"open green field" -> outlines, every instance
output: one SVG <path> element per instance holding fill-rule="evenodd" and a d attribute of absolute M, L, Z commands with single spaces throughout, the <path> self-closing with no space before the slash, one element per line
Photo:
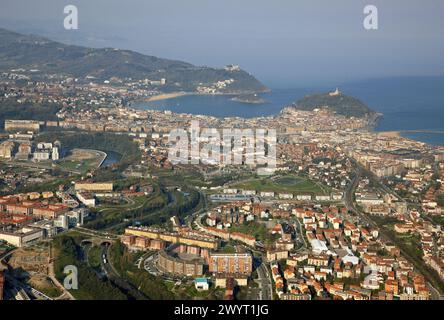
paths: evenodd
<path fill-rule="evenodd" d="M 83 172 L 88 171 L 88 170 L 97 168 L 99 163 L 96 159 L 78 160 L 71 160 L 65 159 L 67 160 L 63 160 L 58 163 L 59 167 L 63 170 L 74 170 L 79 172 Z"/>
<path fill-rule="evenodd" d="M 270 178 L 256 178 L 239 183 L 231 185 L 232 188 L 251 190 L 255 190 L 259 192 L 265 191 L 282 192 L 300 193 L 323 194 L 327 194 L 330 190 L 326 187 L 322 185 L 312 181 L 305 177 L 294 175 L 288 175 L 286 176 L 281 176 Z"/>
<path fill-rule="evenodd" d="M 58 164 L 61 169 L 68 170 L 74 170 L 80 172 L 84 172 L 93 169 L 97 168 L 104 157 L 104 153 L 100 153 L 94 150 L 82 149 L 72 149 L 70 155 L 59 161 Z"/>

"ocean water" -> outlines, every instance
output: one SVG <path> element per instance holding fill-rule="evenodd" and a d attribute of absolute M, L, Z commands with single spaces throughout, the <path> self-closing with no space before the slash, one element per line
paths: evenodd
<path fill-rule="evenodd" d="M 310 94 L 314 90 L 309 88 L 300 88 L 296 89 L 274 89 L 270 92 L 261 94 L 261 97 L 267 102 L 263 104 L 251 104 L 232 101 L 230 96 L 213 95 L 215 96 L 207 95 L 195 95 L 184 96 L 176 98 L 164 100 L 138 103 L 133 105 L 133 107 L 146 109 L 163 110 L 169 110 L 178 113 L 185 113 L 207 115 L 218 117 L 238 117 L 249 118 L 273 115 L 277 114 L 284 108 L 305 95 Z"/>
<path fill-rule="evenodd" d="M 444 146 L 444 76 L 439 77 L 415 77 L 382 79 L 357 82 L 343 85 L 343 90 L 348 94 L 359 98 L 374 110 L 383 113 L 383 117 L 376 128 L 377 131 L 401 131 L 402 136 L 412 139 L 425 142 L 433 145 Z M 430 132 L 407 132 L 410 130 L 428 131 Z"/>
<path fill-rule="evenodd" d="M 403 136 L 435 145 L 444 146 L 444 76 L 439 77 L 410 77 L 375 79 L 339 85 L 340 90 L 346 94 L 360 99 L 374 110 L 384 114 L 377 127 L 376 131 L 401 131 Z M 268 102 L 264 104 L 248 104 L 231 101 L 229 97 L 223 96 L 185 96 L 168 100 L 139 103 L 133 106 L 145 109 L 166 110 L 181 113 L 200 114 L 218 117 L 229 117 L 236 116 L 249 118 L 254 117 L 273 115 L 278 113 L 286 106 L 308 94 L 324 92 L 335 88 L 295 88 L 293 89 L 274 89 L 270 92 L 260 95 Z M 421 130 L 434 132 L 405 132 L 409 130 Z"/>

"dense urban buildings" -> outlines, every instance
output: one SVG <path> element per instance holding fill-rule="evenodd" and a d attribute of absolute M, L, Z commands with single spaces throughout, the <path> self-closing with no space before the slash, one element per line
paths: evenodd
<path fill-rule="evenodd" d="M 213 273 L 232 274 L 245 274 L 250 275 L 252 271 L 252 255 L 247 253 L 243 254 L 237 253 L 233 254 L 221 253 L 214 253 L 210 254 L 209 261 L 209 271 Z"/>
<path fill-rule="evenodd" d="M 259 80 L 236 64 L 215 68 L 137 54 L 129 50 L 77 47 L 34 36 L 21 35 L 0 28 L 0 223 L 0 300 L 162 300 L 262 300 L 284 300 L 291 305 L 308 300 L 438 300 L 444 297 L 444 146 L 418 141 L 404 131 L 375 130 L 384 116 L 347 92 L 355 92 L 367 99 L 376 88 L 364 83 L 357 90 L 333 87 L 323 93 L 278 92 L 276 97 Z M 227 115 L 216 109 L 234 104 L 249 112 Z M 189 112 L 185 105 L 196 103 L 203 98 L 205 108 L 214 112 Z M 77 274 L 69 268 L 79 271 L 78 288 L 66 285 L 66 278 Z M 443 131 L 425 129 L 412 132 L 441 135 Z M 276 107 L 274 99 L 284 101 L 275 112 L 257 111 Z M 403 91 L 399 106 L 411 99 Z M 432 96 L 430 104 L 441 105 L 438 97 Z M 331 63 L 333 69 L 342 66 Z"/>
<path fill-rule="evenodd" d="M 159 253 L 158 265 L 159 269 L 165 272 L 173 274 L 195 277 L 204 275 L 205 261 L 205 255 L 208 255 L 208 252 L 204 250 L 201 253 L 201 249 L 197 247 L 193 247 L 189 248 L 188 246 L 179 245 L 172 248 L 168 248 L 167 250 L 161 250 Z"/>

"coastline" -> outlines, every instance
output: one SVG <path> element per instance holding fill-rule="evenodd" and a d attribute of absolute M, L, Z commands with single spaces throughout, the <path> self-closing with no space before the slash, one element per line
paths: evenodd
<path fill-rule="evenodd" d="M 441 139 L 436 139 L 437 136 L 444 135 L 444 131 L 422 130 L 400 130 L 398 131 L 386 131 L 376 132 L 378 135 L 388 137 L 400 137 L 411 140 L 427 144 L 434 147 L 444 147 L 444 144 Z"/>
<path fill-rule="evenodd" d="M 388 137 L 399 137 L 401 136 L 401 132 L 399 131 L 383 131 L 379 132 L 376 132 L 378 135 Z"/>
<path fill-rule="evenodd" d="M 444 134 L 444 130 L 432 130 L 432 133 L 428 130 L 409 130 L 394 128 L 392 129 L 386 126 L 382 130 L 378 127 L 381 120 L 385 117 L 383 113 L 375 111 L 367 117 L 367 126 L 363 128 L 380 136 L 395 137 L 401 137 L 429 144 L 433 146 L 443 146 L 442 137 Z M 147 103 L 152 102 L 154 104 L 163 100 L 178 98 L 185 96 L 194 97 L 208 97 L 225 96 L 231 101 L 257 106 L 257 109 L 245 109 L 252 114 L 264 112 L 269 116 L 277 115 L 285 108 L 285 104 L 280 105 L 280 108 L 275 108 L 272 102 L 265 107 L 261 104 L 251 103 L 251 101 L 238 101 L 238 92 L 208 94 L 208 93 L 177 91 L 179 92 L 164 93 L 153 96 L 149 98 L 132 101 L 133 105 L 136 109 L 141 108 L 145 109 L 143 102 Z M 176 113 L 190 113 L 198 115 L 206 115 L 224 118 L 228 116 L 223 113 L 216 114 L 222 107 L 216 100 L 215 115 L 208 114 L 203 110 L 199 114 L 199 109 L 191 111 L 189 109 L 188 99 L 184 104 L 180 103 L 180 108 L 179 104 L 173 103 L 169 110 Z M 237 114 L 236 108 L 239 106 L 228 105 L 229 113 Z M 167 109 L 168 103 L 159 103 L 159 110 Z M 260 114 L 248 116 L 242 114 L 237 117 L 244 117 L 248 118 L 261 117 Z M 268 114 L 269 109 L 276 109 L 275 112 Z M 211 101 L 205 103 L 207 107 L 213 102 Z M 157 106 L 152 108 L 156 110 Z M 195 105 L 199 105 L 198 101 Z M 234 114 L 232 117 L 236 117 Z"/>
<path fill-rule="evenodd" d="M 152 96 L 148 98 L 143 99 L 144 102 L 151 102 L 160 101 L 177 98 L 184 96 L 224 96 L 233 97 L 235 98 L 240 95 L 251 94 L 258 94 L 270 92 L 272 91 L 269 89 L 267 90 L 255 92 L 229 92 L 225 93 L 221 92 L 215 93 L 211 93 L 189 92 L 182 91 L 167 93 L 163 93 Z"/>
<path fill-rule="evenodd" d="M 144 99 L 145 102 L 149 102 L 165 100 L 181 97 L 186 95 L 190 95 L 192 93 L 180 92 L 174 92 L 172 93 L 164 93 L 152 96 L 152 97 Z"/>

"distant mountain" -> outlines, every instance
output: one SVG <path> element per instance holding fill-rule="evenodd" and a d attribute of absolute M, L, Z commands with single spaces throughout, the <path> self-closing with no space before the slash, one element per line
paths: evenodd
<path fill-rule="evenodd" d="M 361 118 L 371 116 L 373 116 L 377 113 L 358 99 L 345 95 L 337 90 L 336 92 L 332 93 L 315 94 L 306 96 L 294 103 L 293 103 L 292 107 L 301 110 L 307 111 L 311 111 L 317 108 L 327 107 L 338 114 L 343 115 L 349 117 L 354 117 Z"/>
<path fill-rule="evenodd" d="M 37 69 L 42 72 L 62 74 L 82 79 L 87 79 L 107 80 L 114 77 L 121 79 L 129 78 L 136 80 L 148 79 L 158 81 L 164 77 L 168 82 L 160 90 L 167 91 L 195 91 L 198 86 L 210 86 L 219 81 L 233 79 L 233 83 L 228 83 L 225 88 L 218 90 L 227 93 L 247 93 L 262 92 L 268 90 L 265 86 L 250 74 L 238 68 L 231 68 L 219 69 L 207 67 L 199 67 L 185 62 L 165 59 L 144 55 L 133 51 L 108 48 L 95 49 L 59 43 L 39 36 L 29 35 L 23 35 L 0 28 L 0 71 L 7 72 L 13 69 L 21 68 L 28 69 Z"/>

